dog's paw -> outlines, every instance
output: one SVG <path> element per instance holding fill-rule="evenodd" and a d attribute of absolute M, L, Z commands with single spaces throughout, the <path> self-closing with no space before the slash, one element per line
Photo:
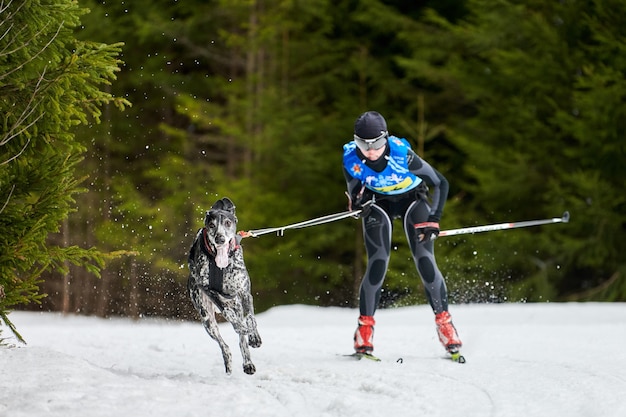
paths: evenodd
<path fill-rule="evenodd" d="M 255 373 L 256 371 L 254 364 L 250 363 L 249 364 L 245 364 L 243 365 L 243 369 L 246 374 L 251 375 Z"/>
<path fill-rule="evenodd" d="M 260 335 L 257 333 L 253 333 L 255 334 L 250 334 L 248 338 L 248 343 L 250 347 L 254 348 L 258 348 L 261 346 L 262 342 Z"/>

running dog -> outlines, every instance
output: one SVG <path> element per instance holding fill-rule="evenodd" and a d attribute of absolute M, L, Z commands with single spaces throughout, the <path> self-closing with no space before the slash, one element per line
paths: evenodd
<path fill-rule="evenodd" d="M 188 283 L 188 289 L 191 300 L 200 315 L 202 323 L 207 332 L 220 346 L 227 375 L 232 373 L 232 353 L 220 334 L 215 314 L 216 308 L 227 321 L 231 323 L 239 338 L 240 349 L 243 357 L 243 369 L 246 374 L 254 374 L 256 369 L 251 360 L 249 347 L 258 348 L 262 342 L 258 332 L 254 313 L 250 279 L 244 261 L 242 248 L 239 243 L 242 237 L 236 233 L 237 221 L 234 204 L 229 198 L 221 198 L 206 213 L 204 220 L 204 227 L 198 231 L 189 253 L 188 262 L 190 273 Z"/>

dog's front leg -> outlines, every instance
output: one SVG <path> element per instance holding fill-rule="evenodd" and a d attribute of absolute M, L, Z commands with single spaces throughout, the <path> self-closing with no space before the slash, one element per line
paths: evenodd
<path fill-rule="evenodd" d="M 200 314 L 202 323 L 209 336 L 218 343 L 222 352 L 223 359 L 226 373 L 231 375 L 232 371 L 232 355 L 230 349 L 221 336 L 215 314 L 214 305 L 211 299 L 207 296 L 205 292 L 196 287 L 190 291 L 192 300 Z"/>
<path fill-rule="evenodd" d="M 248 345 L 248 342 L 245 334 L 239 334 L 239 344 L 243 359 L 243 369 L 245 373 L 251 375 L 255 373 L 256 371 L 255 365 L 252 363 L 251 356 Z"/>
<path fill-rule="evenodd" d="M 227 309 L 227 311 L 231 317 L 231 323 L 239 336 L 239 345 L 243 360 L 243 369 L 245 373 L 251 375 L 255 373 L 256 369 L 251 359 L 251 356 L 249 348 L 248 338 L 251 334 L 256 333 L 256 322 L 252 322 L 249 320 L 250 316 L 244 317 L 245 309 L 240 303 L 235 303 L 236 308 Z M 237 299 L 243 300 L 243 296 L 236 298 Z"/>
<path fill-rule="evenodd" d="M 241 304 L 241 298 L 239 297 L 230 298 L 222 303 L 224 307 L 221 312 L 224 317 L 230 322 L 239 337 L 239 343 L 240 349 L 243 359 L 243 369 L 246 374 L 254 374 L 256 370 L 255 366 L 252 362 L 248 342 L 248 337 L 252 332 L 256 332 L 256 323 L 251 323 L 246 316 L 245 318 L 243 315 L 244 310 Z M 255 327 L 249 327 L 251 324 Z"/>
<path fill-rule="evenodd" d="M 248 336 L 248 343 L 250 347 L 256 348 L 260 347 L 262 343 L 261 337 L 258 332 L 256 320 L 254 314 L 253 299 L 251 294 L 249 291 L 242 294 L 242 301 L 243 311 L 247 326 L 250 330 Z"/>
<path fill-rule="evenodd" d="M 221 336 L 218 325 L 215 315 L 214 309 L 212 303 L 207 310 L 210 310 L 210 314 L 205 318 L 203 318 L 203 324 L 206 330 L 210 337 L 217 341 L 221 349 L 225 368 L 225 372 L 228 374 L 232 374 L 232 355 L 230 349 Z"/>

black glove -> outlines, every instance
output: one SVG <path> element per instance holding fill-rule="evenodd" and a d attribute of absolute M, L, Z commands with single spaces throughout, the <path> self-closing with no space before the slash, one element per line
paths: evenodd
<path fill-rule="evenodd" d="M 418 243 L 422 243 L 435 240 L 438 236 L 440 232 L 439 222 L 427 221 L 429 222 L 424 222 L 415 224 L 414 226 L 416 230 L 418 237 Z"/>
<path fill-rule="evenodd" d="M 374 202 L 373 195 L 365 190 L 365 187 L 363 186 L 358 194 L 353 198 L 346 192 L 345 194 L 348 198 L 348 210 L 352 211 L 361 210 L 358 216 L 360 218 L 365 218 L 369 214 L 371 210 L 371 206 Z"/>
<path fill-rule="evenodd" d="M 373 200 L 368 200 L 361 204 L 360 207 L 361 211 L 359 215 L 360 218 L 364 218 L 368 216 L 369 215 L 371 211 L 371 207 L 373 203 Z"/>

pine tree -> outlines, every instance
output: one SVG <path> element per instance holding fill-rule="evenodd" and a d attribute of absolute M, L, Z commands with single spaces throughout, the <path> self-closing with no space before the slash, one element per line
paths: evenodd
<path fill-rule="evenodd" d="M 39 292 L 40 277 L 43 272 L 51 270 L 66 271 L 68 263 L 82 266 L 97 275 L 107 256 L 94 248 L 52 245 L 47 240 L 50 235 L 58 231 L 61 223 L 75 207 L 74 196 L 81 191 L 81 179 L 76 176 L 76 168 L 86 150 L 85 146 L 75 140 L 73 130 L 76 125 L 99 121 L 103 104 L 112 103 L 121 109 L 129 103 L 101 90 L 115 78 L 121 62 L 118 58 L 122 44 L 109 45 L 77 40 L 72 29 L 80 24 L 80 16 L 87 12 L 71 0 L 41 1 L 1 2 L 0 7 L 0 117 L 2 124 L 0 142 L 0 319 L 22 340 L 7 315 L 14 306 L 40 301 L 46 295 Z"/>
<path fill-rule="evenodd" d="M 451 138 L 467 160 L 463 163 L 464 175 L 459 177 L 466 192 L 461 203 L 468 220 L 479 218 L 486 222 L 495 222 L 560 216 L 565 209 L 570 211 L 573 220 L 566 226 L 527 229 L 509 233 L 472 237 L 470 251 L 466 245 L 458 245 L 460 273 L 480 277 L 487 284 L 495 279 L 509 286 L 511 298 L 529 300 L 564 299 L 566 295 L 597 286 L 604 299 L 619 300 L 624 299 L 624 232 L 625 216 L 623 191 L 624 161 L 624 99 L 626 67 L 623 59 L 625 31 L 618 17 L 624 10 L 623 2 L 612 0 L 568 2 L 470 0 L 467 4 L 471 13 L 456 25 L 436 16 L 430 18 L 437 37 L 425 35 L 432 45 L 445 42 L 441 50 L 427 49 L 432 54 L 431 67 L 412 63 L 425 78 L 437 84 L 445 92 L 456 92 L 460 105 L 450 120 L 454 133 Z"/>
<path fill-rule="evenodd" d="M 77 296 L 88 310 L 90 299 L 107 300 L 117 296 L 118 313 L 127 313 L 126 305 L 136 282 L 146 287 L 139 301 L 149 311 L 171 314 L 177 293 L 183 293 L 187 276 L 185 256 L 190 237 L 201 224 L 202 214 L 218 197 L 230 196 L 238 207 L 242 230 L 281 225 L 346 209 L 341 161 L 341 145 L 351 139 L 352 124 L 360 112 L 373 108 L 384 111 L 398 133 L 416 118 L 416 90 L 399 77 L 395 58 L 406 53 L 406 42 L 396 38 L 400 27 L 410 33 L 411 25 L 406 12 L 377 1 L 334 4 L 326 0 L 293 3 L 287 0 L 258 1 L 196 0 L 181 2 L 141 1 L 130 3 L 88 1 L 94 12 L 84 19 L 83 37 L 98 36 L 100 40 L 125 39 L 125 68 L 114 88 L 127 94 L 142 105 L 126 111 L 123 118 L 112 118 L 96 141 L 98 151 L 89 156 L 89 168 L 98 172 L 93 186 L 99 211 L 78 213 L 70 221 L 91 220 L 100 244 L 137 251 L 139 265 L 115 264 L 105 270 L 102 279 Z M 288 234 L 288 238 L 267 237 L 244 242 L 248 266 L 254 272 L 255 290 L 264 294 L 256 308 L 266 308 L 280 302 L 313 302 L 343 304 L 351 302 L 364 268 L 362 236 L 358 222 L 348 220 Z M 405 277 L 406 262 L 401 260 L 390 268 L 390 286 L 396 277 Z M 298 276 L 307 275 L 307 285 L 299 285 Z M 178 289 L 162 290 L 174 280 Z M 105 285 L 107 272 L 111 274 L 110 286 Z"/>

